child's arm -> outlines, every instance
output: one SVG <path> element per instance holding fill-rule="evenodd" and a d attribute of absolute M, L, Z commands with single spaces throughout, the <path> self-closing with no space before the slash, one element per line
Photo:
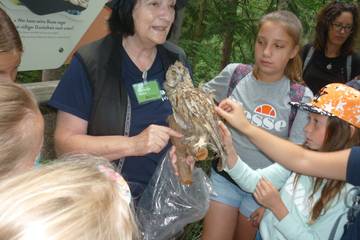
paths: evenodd
<path fill-rule="evenodd" d="M 275 216 L 280 221 L 289 213 L 287 208 L 281 198 L 279 191 L 267 180 L 263 178 L 261 178 L 258 182 L 254 193 L 254 197 L 255 197 L 258 203 L 272 211 Z"/>
<path fill-rule="evenodd" d="M 258 203 L 271 211 L 277 220 L 270 218 L 265 219 L 266 224 L 272 224 L 286 239 L 297 240 L 311 240 L 328 239 L 333 226 L 338 217 L 342 216 L 338 228 L 336 239 L 341 235 L 341 230 L 346 221 L 346 215 L 342 215 L 347 210 L 344 208 L 343 199 L 333 206 L 334 210 L 320 216 L 317 223 L 309 224 L 309 220 L 303 216 L 301 212 L 295 210 L 294 206 L 296 203 L 297 198 L 286 194 L 282 195 L 279 192 L 268 180 L 261 178 L 258 183 L 255 190 L 254 195 Z M 319 228 L 319 224 L 324 224 L 324 226 Z"/>
<path fill-rule="evenodd" d="M 219 122 L 219 126 L 221 135 L 225 150 L 227 154 L 227 162 L 225 170 L 240 187 L 244 190 L 251 193 L 255 191 L 256 185 L 261 177 L 263 176 L 270 180 L 278 189 L 286 182 L 291 172 L 289 171 L 278 164 L 274 164 L 264 169 L 253 170 L 245 163 L 241 159 L 238 155 L 233 145 L 232 140 L 231 134 L 227 127 L 221 122 Z"/>
<path fill-rule="evenodd" d="M 217 113 L 238 130 L 244 134 L 257 146 L 272 159 L 282 164 L 286 167 L 296 172 L 313 176 L 343 180 L 346 178 L 346 168 L 350 150 L 346 150 L 329 153 L 321 153 L 307 150 L 297 145 L 273 135 L 249 123 L 244 115 L 242 107 L 237 103 L 229 99 L 224 99 L 216 109 Z"/>

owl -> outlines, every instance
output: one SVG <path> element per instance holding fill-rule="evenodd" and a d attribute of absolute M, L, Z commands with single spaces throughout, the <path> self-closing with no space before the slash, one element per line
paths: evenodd
<path fill-rule="evenodd" d="M 208 157 L 208 153 L 207 149 L 210 149 L 220 160 L 217 167 L 219 171 L 224 169 L 226 158 L 225 151 L 221 141 L 221 137 L 218 126 L 218 121 L 220 120 L 214 109 L 215 105 L 212 94 L 200 88 L 195 88 L 188 70 L 180 61 L 176 61 L 173 65 L 170 66 L 166 73 L 166 80 L 164 83 L 164 88 L 172 106 L 173 112 L 173 117 L 177 125 L 179 126 L 184 137 L 182 141 L 185 146 L 186 152 L 187 154 L 192 156 L 197 160 L 203 160 Z"/>

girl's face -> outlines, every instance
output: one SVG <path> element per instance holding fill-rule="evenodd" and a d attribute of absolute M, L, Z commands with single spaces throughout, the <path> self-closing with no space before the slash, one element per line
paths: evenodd
<path fill-rule="evenodd" d="M 322 147 L 325 137 L 327 126 L 328 117 L 319 114 L 313 113 L 309 113 L 309 120 L 307 124 L 304 129 L 305 134 L 306 138 L 305 145 L 309 148 L 313 150 L 318 150 Z"/>
<path fill-rule="evenodd" d="M 13 50 L 15 51 L 8 52 L 4 52 L 0 53 L 0 81 L 11 81 L 15 82 L 17 71 L 17 69 L 20 63 L 21 59 L 21 53 L 17 51 Z"/>
<path fill-rule="evenodd" d="M 353 16 L 351 12 L 342 12 L 332 23 L 329 27 L 328 36 L 328 44 L 331 44 L 341 48 L 342 45 L 347 39 L 351 33 L 353 25 Z"/>
<path fill-rule="evenodd" d="M 295 45 L 293 40 L 289 34 L 286 31 L 283 25 L 278 22 L 268 21 L 263 23 L 258 33 L 255 46 L 255 63 L 259 70 L 258 72 L 260 80 L 266 81 L 267 78 L 276 79 L 278 80 L 282 78 L 286 67 L 289 60 L 295 57 L 299 50 L 299 46 Z"/>
<path fill-rule="evenodd" d="M 161 44 L 165 42 L 168 34 L 173 23 L 175 16 L 175 8 L 176 0 L 138 0 L 135 6 L 133 11 L 134 27 L 135 32 L 134 36 L 145 46 L 153 47 L 158 44 Z"/>

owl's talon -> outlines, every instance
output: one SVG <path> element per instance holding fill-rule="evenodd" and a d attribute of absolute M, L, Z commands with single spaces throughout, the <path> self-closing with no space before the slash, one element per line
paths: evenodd
<path fill-rule="evenodd" d="M 203 147 L 200 148 L 199 147 L 195 153 L 195 156 L 196 160 L 200 161 L 205 160 L 206 160 L 208 156 L 208 152 L 207 148 Z"/>

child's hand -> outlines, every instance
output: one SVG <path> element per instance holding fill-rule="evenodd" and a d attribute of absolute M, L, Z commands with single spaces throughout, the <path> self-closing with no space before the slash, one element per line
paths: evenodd
<path fill-rule="evenodd" d="M 258 227 L 263 217 L 265 209 L 264 207 L 260 207 L 254 211 L 250 216 L 250 220 L 252 224 L 254 227 Z"/>
<path fill-rule="evenodd" d="M 267 208 L 272 209 L 281 201 L 282 201 L 280 195 L 278 191 L 272 184 L 272 183 L 267 180 L 263 178 L 262 178 L 258 181 L 254 195 L 257 201 L 263 206 Z"/>
<path fill-rule="evenodd" d="M 232 137 L 230 132 L 223 122 L 219 121 L 219 126 L 220 132 L 222 139 L 223 144 L 227 155 L 227 167 L 231 169 L 236 163 L 238 157 L 236 151 L 232 142 Z"/>
<path fill-rule="evenodd" d="M 263 178 L 262 178 L 258 181 L 254 195 L 254 196 L 258 203 L 259 203 L 263 206 L 271 210 L 278 219 L 279 220 L 280 220 L 288 214 L 288 211 L 286 207 L 281 198 L 279 191 L 273 186 L 271 182 Z"/>
<path fill-rule="evenodd" d="M 219 103 L 218 107 L 215 107 L 215 111 L 230 124 L 238 130 L 243 132 L 250 124 L 246 118 L 244 114 L 244 110 L 240 104 L 228 98 Z"/>
<path fill-rule="evenodd" d="M 176 149 L 173 145 L 170 151 L 170 158 L 173 169 L 176 176 L 179 176 L 179 172 L 176 162 L 177 164 Z M 190 156 L 187 157 L 187 158 L 182 161 L 185 161 L 191 168 L 191 170 L 193 170 L 195 163 L 194 158 Z"/>

